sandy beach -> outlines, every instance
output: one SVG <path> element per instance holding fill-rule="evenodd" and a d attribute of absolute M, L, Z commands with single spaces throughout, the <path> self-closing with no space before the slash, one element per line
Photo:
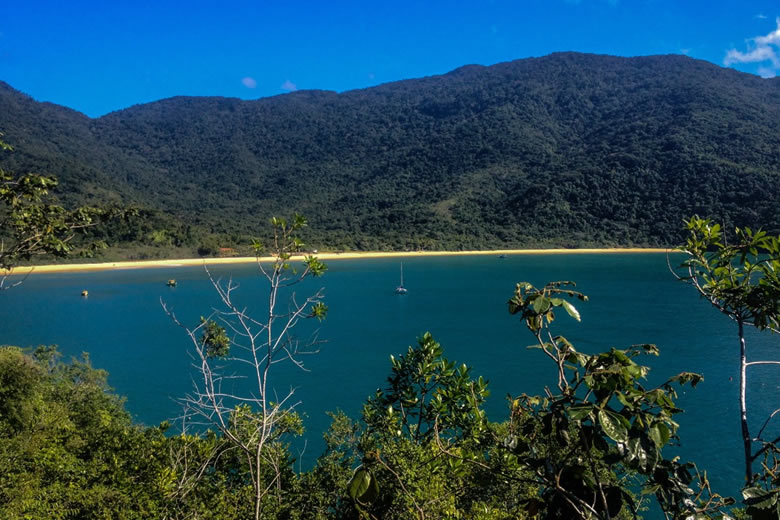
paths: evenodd
<path fill-rule="evenodd" d="M 491 255 L 495 256 L 504 255 L 595 254 L 650 253 L 666 253 L 669 249 L 657 248 L 609 248 L 595 249 L 528 249 L 506 250 L 466 251 L 423 251 L 401 252 L 353 252 L 333 253 L 325 252 L 314 255 L 322 260 L 357 259 L 371 258 L 444 256 Z M 32 266 L 21 266 L 13 269 L 10 275 L 24 275 L 40 273 L 77 272 L 99 271 L 121 269 L 133 269 L 171 267 L 179 267 L 199 265 L 236 264 L 257 262 L 257 257 L 227 257 L 221 258 L 174 259 L 165 260 L 131 261 L 73 264 L 56 264 Z M 259 261 L 268 262 L 273 261 L 274 257 L 262 257 Z M 293 256 L 293 260 L 301 260 L 303 256 Z M 0 272 L 4 275 L 9 273 Z"/>

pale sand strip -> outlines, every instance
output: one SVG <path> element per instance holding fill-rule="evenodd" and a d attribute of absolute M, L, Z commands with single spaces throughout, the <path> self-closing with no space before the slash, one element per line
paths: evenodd
<path fill-rule="evenodd" d="M 529 255 L 586 254 L 641 253 L 667 253 L 670 249 L 654 248 L 620 248 L 598 249 L 564 249 L 527 249 L 505 250 L 471 251 L 425 251 L 403 252 L 369 252 L 319 253 L 314 256 L 322 260 L 377 258 L 441 256 L 502 255 Z M 11 275 L 21 275 L 41 273 L 102 271 L 106 270 L 175 267 L 207 265 L 252 263 L 258 260 L 254 257 L 231 257 L 229 258 L 181 259 L 138 261 L 128 261 L 76 264 L 59 264 L 17 267 L 12 271 Z M 272 261 L 274 257 L 262 257 L 260 261 L 267 262 Z M 301 260 L 303 256 L 295 256 L 292 260 Z M 1 269 L 0 274 L 5 274 Z"/>

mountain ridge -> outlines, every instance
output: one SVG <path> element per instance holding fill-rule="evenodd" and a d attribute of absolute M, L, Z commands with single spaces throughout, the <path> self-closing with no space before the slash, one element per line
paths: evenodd
<path fill-rule="evenodd" d="M 140 204 L 217 233 L 245 235 L 262 229 L 268 216 L 297 210 L 310 216 L 316 244 L 347 249 L 458 249 L 560 245 L 668 245 L 678 239 L 681 219 L 695 212 L 734 224 L 780 228 L 777 193 L 767 187 L 780 184 L 780 83 L 678 55 L 627 58 L 566 52 L 485 66 L 466 65 L 444 74 L 342 92 L 306 90 L 254 100 L 233 98 L 178 96 L 123 109 L 92 119 L 29 100 L 8 111 L 15 96 L 0 88 L 0 126 L 9 142 L 25 152 L 6 169 L 66 166 L 62 177 L 65 199 L 75 202 L 107 200 Z"/>

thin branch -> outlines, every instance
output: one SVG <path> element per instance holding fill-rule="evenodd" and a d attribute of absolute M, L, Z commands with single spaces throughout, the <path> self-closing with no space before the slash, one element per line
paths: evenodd
<path fill-rule="evenodd" d="M 767 418 L 754 439 L 753 440 L 758 442 L 762 442 L 761 440 L 761 436 L 764 430 L 771 420 L 776 414 L 780 412 L 780 408 L 772 412 Z"/>
<path fill-rule="evenodd" d="M 777 448 L 777 445 L 780 441 L 780 436 L 769 442 L 761 441 L 759 442 L 763 442 L 764 446 L 760 449 L 752 456 L 751 461 L 757 460 L 756 459 L 771 448 Z"/>

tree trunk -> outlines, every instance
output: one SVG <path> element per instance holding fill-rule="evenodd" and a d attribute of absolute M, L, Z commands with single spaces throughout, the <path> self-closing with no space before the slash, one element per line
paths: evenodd
<path fill-rule="evenodd" d="M 741 424 L 745 461 L 745 486 L 752 484 L 752 442 L 750 437 L 747 419 L 746 400 L 746 370 L 747 366 L 746 353 L 746 344 L 744 336 L 744 329 L 742 319 L 738 319 L 740 346 L 740 402 Z"/>
<path fill-rule="evenodd" d="M 260 520 L 261 516 L 261 506 L 263 491 L 261 488 L 262 484 L 260 473 L 260 446 L 256 448 L 255 459 L 255 512 L 254 516 L 255 520 Z"/>

